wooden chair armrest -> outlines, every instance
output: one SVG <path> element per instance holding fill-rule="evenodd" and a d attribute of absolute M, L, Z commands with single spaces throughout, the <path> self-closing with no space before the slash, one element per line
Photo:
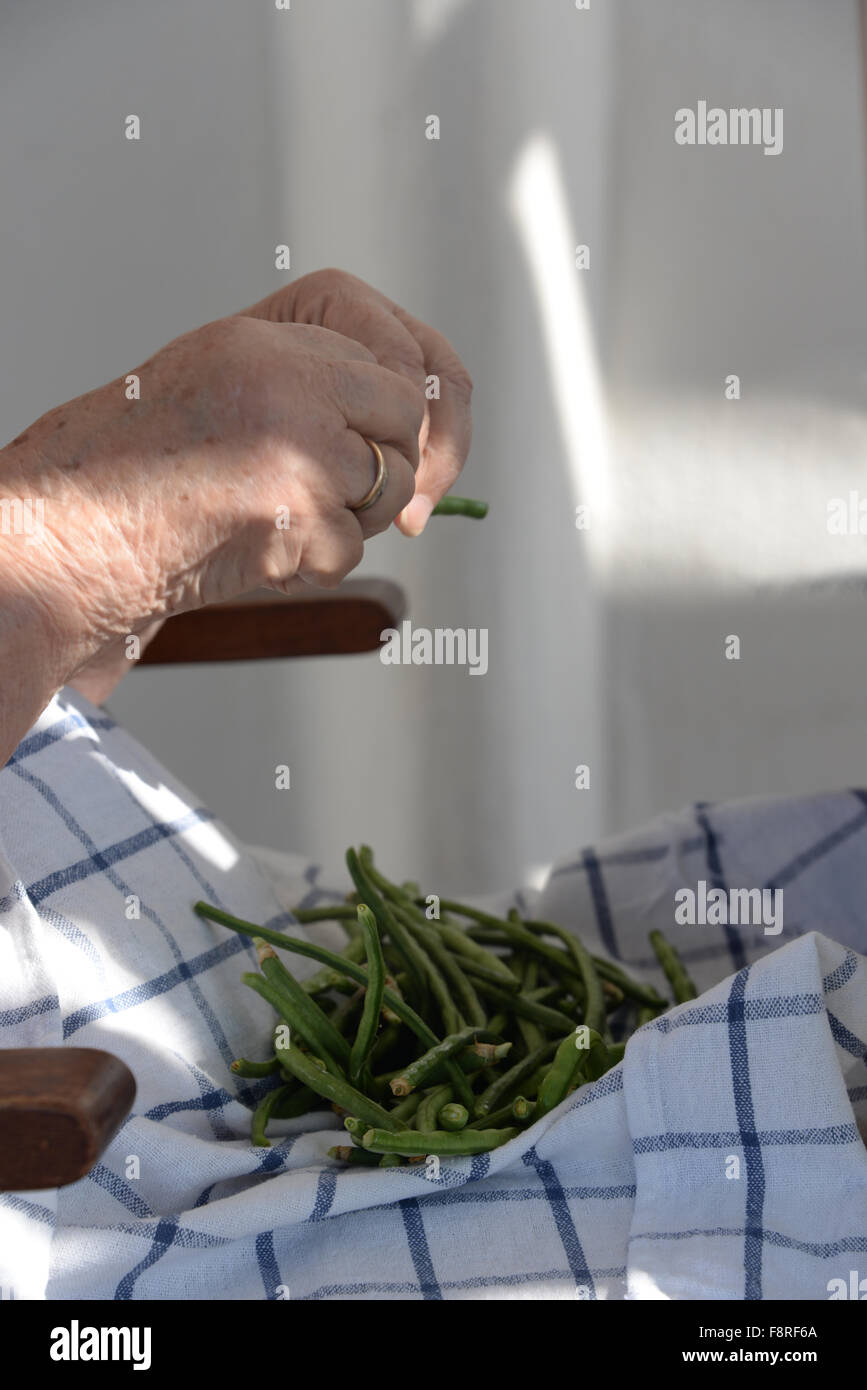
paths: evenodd
<path fill-rule="evenodd" d="M 56 1047 L 0 1050 L 0 1191 L 25 1191 L 63 1186 L 83 1178 L 95 1164 L 130 1111 L 137 1090 L 132 1073 L 122 1061 L 101 1049 Z"/>
<path fill-rule="evenodd" d="M 262 589 L 229 602 L 210 606 L 170 618 L 142 654 L 140 665 L 157 665 L 273 659 L 305 656 L 350 654 L 378 650 L 382 629 L 398 625 L 406 610 L 405 595 L 398 584 L 382 579 L 348 581 L 335 590 L 316 590 L 288 596 Z"/>

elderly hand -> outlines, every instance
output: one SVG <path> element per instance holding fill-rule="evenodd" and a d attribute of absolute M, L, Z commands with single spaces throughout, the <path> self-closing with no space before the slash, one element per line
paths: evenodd
<path fill-rule="evenodd" d="M 424 394 L 428 378 L 436 377 L 438 395 L 425 396 L 425 417 L 420 441 L 421 455 L 413 499 L 397 521 L 406 535 L 415 536 L 423 530 L 432 509 L 454 484 L 468 455 L 472 433 L 470 402 L 473 382 L 453 347 L 444 337 L 361 280 L 340 270 L 326 269 L 302 277 L 244 312 L 272 321 L 317 324 L 359 342 L 371 351 L 380 365 L 403 375 Z"/>
<path fill-rule="evenodd" d="M 266 585 L 285 590 L 296 577 L 314 584 L 335 585 L 360 561 L 365 538 L 385 529 L 409 505 L 418 485 L 424 499 L 402 517 L 403 530 L 413 533 L 458 472 L 469 443 L 469 382 L 448 344 L 354 278 L 327 272 L 298 282 L 244 314 L 220 320 L 175 340 L 133 373 L 140 380 L 140 399 L 128 400 L 128 375 L 46 415 L 0 453 L 3 496 L 44 501 L 44 534 L 39 544 L 13 534 L 0 534 L 0 656 L 16 676 L 4 684 L 0 709 L 0 758 L 5 759 L 58 686 L 79 676 L 92 699 L 104 691 L 116 666 L 129 669 L 121 650 L 126 635 L 146 632 L 167 615 Z M 373 507 L 357 515 L 352 509 L 370 490 L 376 466 L 365 437 L 379 442 L 388 466 L 388 485 Z M 429 411 L 424 392 L 425 375 L 437 371 L 445 389 Z"/>

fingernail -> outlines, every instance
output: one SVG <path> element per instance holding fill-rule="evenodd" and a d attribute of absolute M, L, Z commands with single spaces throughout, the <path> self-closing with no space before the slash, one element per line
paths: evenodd
<path fill-rule="evenodd" d="M 416 494 L 404 510 L 403 517 L 404 528 L 411 536 L 419 536 L 424 530 L 433 509 L 433 501 L 423 494 Z"/>

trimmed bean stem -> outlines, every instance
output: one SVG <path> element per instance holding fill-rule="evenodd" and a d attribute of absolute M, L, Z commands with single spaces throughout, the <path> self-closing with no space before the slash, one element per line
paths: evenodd
<path fill-rule="evenodd" d="M 368 1167 L 379 1166 L 379 1156 L 362 1147 L 344 1146 L 332 1146 L 327 1152 L 329 1157 L 347 1164 Z"/>
<path fill-rule="evenodd" d="M 514 1100 L 510 1108 L 513 1116 L 519 1123 L 524 1124 L 531 1122 L 535 1115 L 537 1104 L 536 1100 L 531 1100 L 519 1094 Z"/>
<path fill-rule="evenodd" d="M 449 1102 L 441 1106 L 437 1114 L 438 1128 L 447 1132 L 458 1132 L 466 1128 L 469 1120 L 469 1113 L 466 1107 L 458 1103 Z"/>
<path fill-rule="evenodd" d="M 244 1078 L 261 1078 L 279 1072 L 279 1062 L 276 1056 L 264 1062 L 252 1062 L 245 1058 L 237 1058 L 232 1063 L 230 1069 L 233 1073 Z"/>

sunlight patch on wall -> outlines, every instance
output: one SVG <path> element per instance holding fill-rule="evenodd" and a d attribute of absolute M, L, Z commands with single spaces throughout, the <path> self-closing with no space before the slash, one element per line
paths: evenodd
<path fill-rule="evenodd" d="M 552 392 L 576 505 L 588 506 L 587 548 L 591 566 L 597 572 L 604 566 L 606 525 L 610 510 L 606 410 L 593 330 L 580 276 L 587 272 L 576 268 L 576 237 L 557 151 L 549 137 L 539 134 L 530 137 L 517 159 L 508 190 L 509 206 L 528 265 L 538 309 Z"/>
<path fill-rule="evenodd" d="M 467 0 L 414 0 L 413 11 L 413 20 L 416 36 L 422 40 L 429 43 L 438 41 L 458 14 L 467 7 Z"/>

